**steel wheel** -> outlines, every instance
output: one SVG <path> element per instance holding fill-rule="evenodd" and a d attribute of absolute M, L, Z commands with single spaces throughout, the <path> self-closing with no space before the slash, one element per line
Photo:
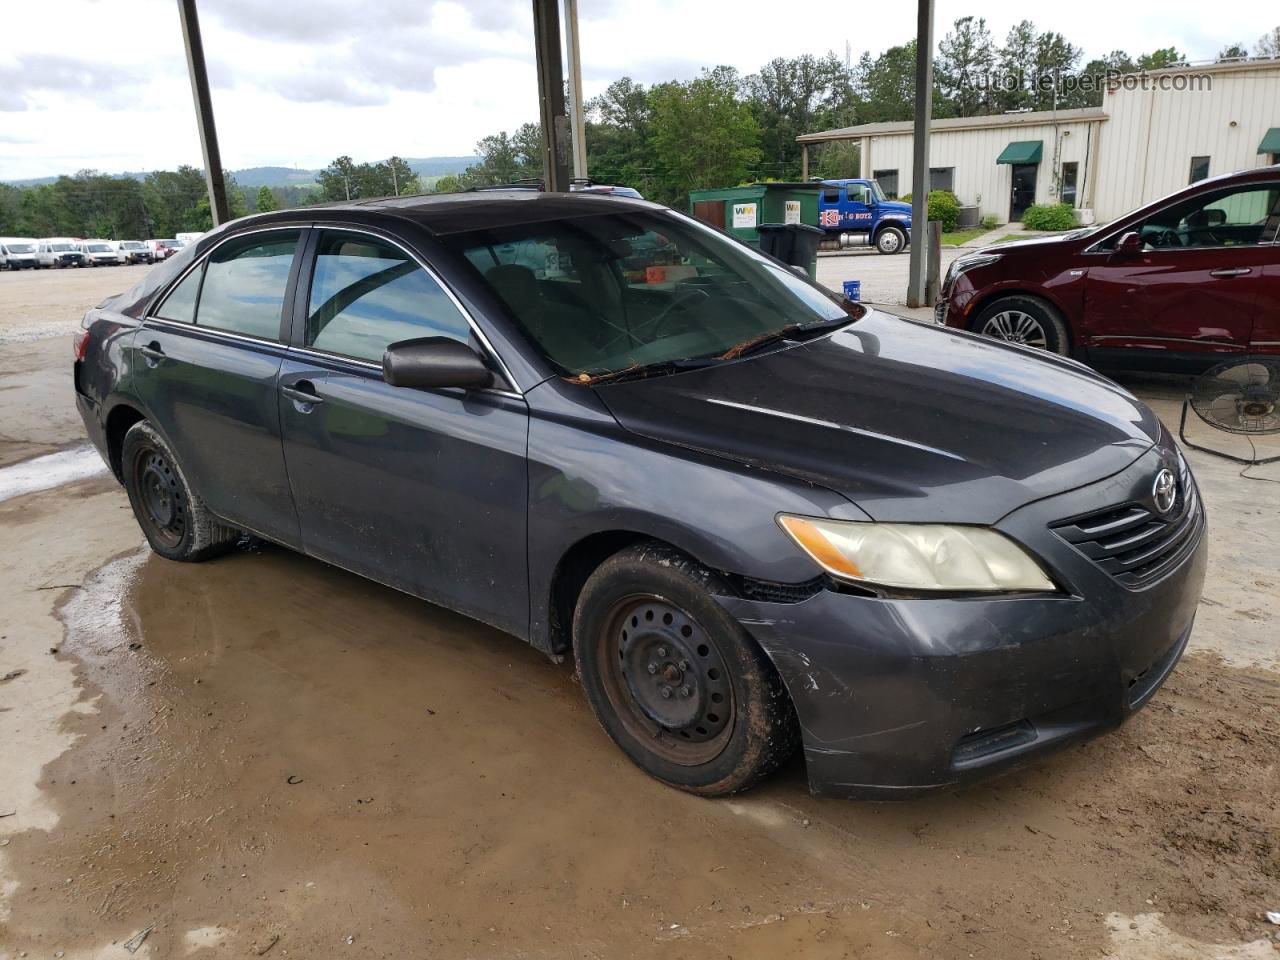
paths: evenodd
<path fill-rule="evenodd" d="M 901 232 L 894 228 L 885 228 L 877 238 L 876 243 L 877 249 L 883 254 L 893 254 L 898 252 L 901 248 L 903 244 L 903 236 Z"/>
<path fill-rule="evenodd" d="M 685 766 L 705 764 L 719 756 L 734 729 L 735 709 L 733 690 L 724 658 L 714 639 L 689 613 L 661 597 L 633 595 L 616 602 L 608 617 L 608 626 L 598 639 L 605 692 L 627 732 L 645 741 L 649 750 L 670 761 Z"/>
<path fill-rule="evenodd" d="M 142 447 L 136 451 L 132 466 L 135 484 L 140 496 L 143 519 L 151 528 L 151 532 L 163 543 L 175 548 L 182 542 L 187 526 L 188 512 L 184 488 L 172 463 L 159 451 L 150 447 Z"/>
<path fill-rule="evenodd" d="M 1040 320 L 1028 313 L 1014 309 L 1005 309 L 989 317 L 983 325 L 980 331 L 984 335 L 1022 345 L 1048 350 L 1049 338 Z"/>

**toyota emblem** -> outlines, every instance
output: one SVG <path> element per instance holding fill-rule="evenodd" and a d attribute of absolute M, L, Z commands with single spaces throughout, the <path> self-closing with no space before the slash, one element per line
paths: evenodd
<path fill-rule="evenodd" d="M 1177 497 L 1177 484 L 1175 475 L 1169 468 L 1163 468 L 1156 474 L 1153 485 L 1152 492 L 1155 507 L 1160 514 L 1168 514 L 1174 507 Z"/>

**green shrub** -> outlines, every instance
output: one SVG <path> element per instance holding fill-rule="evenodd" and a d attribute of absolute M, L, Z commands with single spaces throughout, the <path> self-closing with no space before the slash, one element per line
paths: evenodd
<path fill-rule="evenodd" d="M 1047 205 L 1034 205 L 1026 209 L 1023 218 L 1024 227 L 1029 230 L 1060 231 L 1072 229 L 1076 226 L 1075 216 L 1071 205 L 1063 203 Z"/>
<path fill-rule="evenodd" d="M 982 225 L 987 231 L 994 230 L 998 225 L 998 218 L 994 215 L 987 215 L 982 221 Z"/>
<path fill-rule="evenodd" d="M 942 190 L 933 190 L 928 195 L 928 221 L 941 221 L 943 232 L 951 232 L 955 230 L 959 215 L 959 203 L 953 192 Z M 901 196 L 901 201 L 910 204 L 912 200 L 912 193 Z"/>

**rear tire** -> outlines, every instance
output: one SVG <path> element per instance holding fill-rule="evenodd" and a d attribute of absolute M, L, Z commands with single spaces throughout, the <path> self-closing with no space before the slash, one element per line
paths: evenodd
<path fill-rule="evenodd" d="M 230 550 L 239 538 L 239 531 L 218 521 L 190 485 L 170 447 L 148 421 L 143 420 L 133 425 L 126 434 L 122 445 L 121 460 L 123 479 L 135 517 L 153 550 L 162 556 L 175 561 L 196 562 L 206 560 Z"/>
<path fill-rule="evenodd" d="M 712 573 L 671 547 L 651 543 L 632 546 L 609 558 L 586 580 L 574 616 L 575 661 L 589 704 L 605 731 L 636 765 L 667 785 L 707 797 L 744 791 L 792 755 L 800 741 L 798 727 L 789 698 L 773 665 L 741 626 L 713 600 L 712 590 L 723 590 Z"/>
<path fill-rule="evenodd" d="M 1070 352 L 1070 338 L 1066 325 L 1055 308 L 1038 298 L 1026 296 L 1008 296 L 997 299 L 982 310 L 972 324 L 972 331 L 997 339 L 1046 350 L 1050 352 L 1065 355 Z"/>

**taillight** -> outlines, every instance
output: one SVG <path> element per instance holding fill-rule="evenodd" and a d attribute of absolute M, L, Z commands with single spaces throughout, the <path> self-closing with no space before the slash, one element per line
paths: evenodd
<path fill-rule="evenodd" d="M 85 356 L 90 336 L 90 329 L 82 329 L 76 336 L 73 341 L 73 347 L 74 357 L 76 361 L 82 361 Z"/>

